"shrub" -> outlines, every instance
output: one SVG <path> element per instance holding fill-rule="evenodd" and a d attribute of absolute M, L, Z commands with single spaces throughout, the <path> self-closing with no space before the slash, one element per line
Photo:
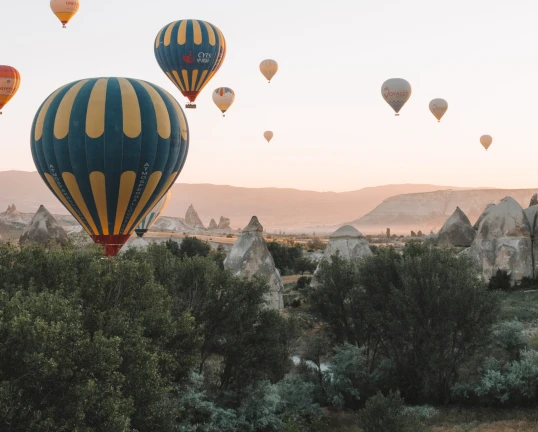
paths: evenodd
<path fill-rule="evenodd" d="M 322 242 L 320 238 L 316 237 L 312 237 L 314 238 L 308 242 L 307 243 L 307 249 L 310 251 L 314 251 L 319 250 L 321 251 L 325 249 L 326 245 Z"/>
<path fill-rule="evenodd" d="M 404 402 L 399 393 L 390 392 L 386 397 L 379 393 L 367 400 L 365 408 L 360 411 L 359 423 L 364 432 L 417 432 L 424 431 L 425 427 L 416 414 L 412 411 L 406 411 L 404 408 Z"/>
<path fill-rule="evenodd" d="M 464 400 L 473 400 L 485 405 L 522 405 L 535 406 L 538 402 L 538 352 L 533 350 L 524 350 L 520 355 L 520 360 L 511 361 L 504 365 L 497 360 L 489 357 L 480 370 L 480 375 L 477 382 L 463 382 L 455 385 L 453 391 L 456 396 Z"/>
<path fill-rule="evenodd" d="M 297 281 L 296 285 L 299 290 L 303 289 L 309 286 L 312 280 L 312 277 L 301 276 Z"/>
<path fill-rule="evenodd" d="M 517 320 L 503 322 L 496 327 L 493 333 L 497 347 L 498 346 L 510 354 L 511 359 L 516 359 L 519 357 L 519 353 L 528 347 L 529 339 L 527 335 L 525 334 L 523 325 Z"/>
<path fill-rule="evenodd" d="M 508 291 L 512 290 L 511 278 L 508 272 L 505 270 L 498 269 L 495 275 L 491 277 L 488 285 L 488 289 L 492 291 Z"/>

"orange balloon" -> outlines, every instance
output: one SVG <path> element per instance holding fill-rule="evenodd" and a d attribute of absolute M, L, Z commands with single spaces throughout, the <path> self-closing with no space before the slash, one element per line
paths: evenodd
<path fill-rule="evenodd" d="M 0 110 L 10 101 L 17 91 L 20 85 L 20 80 L 21 80 L 19 72 L 14 68 L 10 66 L 6 66 L 0 65 Z"/>
<path fill-rule="evenodd" d="M 72 19 L 77 12 L 79 8 L 79 0 L 50 0 L 50 5 L 51 9 L 63 25 L 63 28 L 66 28 L 66 24 Z"/>

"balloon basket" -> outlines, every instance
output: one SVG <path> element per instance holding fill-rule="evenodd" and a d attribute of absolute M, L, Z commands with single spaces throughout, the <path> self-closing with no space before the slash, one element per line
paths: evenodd
<path fill-rule="evenodd" d="M 395 116 L 400 116 L 400 114 L 398 113 L 396 113 Z"/>
<path fill-rule="evenodd" d="M 194 109 L 196 108 L 196 104 L 192 103 L 189 103 L 184 106 L 189 109 Z"/>
<path fill-rule="evenodd" d="M 107 257 L 112 257 L 116 256 L 119 251 L 126 242 L 130 238 L 130 234 L 125 235 L 119 234 L 121 235 L 92 235 L 91 237 L 94 242 L 102 246 Z"/>

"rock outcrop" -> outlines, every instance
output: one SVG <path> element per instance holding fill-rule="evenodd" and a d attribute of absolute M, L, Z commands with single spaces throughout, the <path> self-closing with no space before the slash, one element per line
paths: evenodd
<path fill-rule="evenodd" d="M 476 231 L 478 231 L 480 224 L 482 221 L 492 209 L 494 206 L 495 208 L 495 204 L 491 203 L 489 203 L 485 208 L 478 218 L 474 225 L 473 224 L 473 229 Z"/>
<path fill-rule="evenodd" d="M 361 233 L 354 227 L 350 225 L 344 225 L 331 234 L 323 255 L 322 261 L 329 261 L 333 255 L 337 254 L 342 258 L 353 261 L 357 261 L 373 255 L 370 249 L 367 241 Z M 312 284 L 317 285 L 316 275 L 319 270 L 321 262 L 320 262 L 313 276 Z"/>
<path fill-rule="evenodd" d="M 339 253 L 340 257 L 350 260 L 359 260 L 365 257 L 372 256 L 372 254 L 367 241 L 361 233 L 355 228 L 349 225 L 344 225 L 330 235 L 328 244 L 324 252 L 324 259 L 329 259 L 334 254 Z"/>
<path fill-rule="evenodd" d="M 530 207 L 534 206 L 538 204 L 538 193 L 535 193 L 531 198 L 529 205 L 529 207 Z"/>
<path fill-rule="evenodd" d="M 454 213 L 447 220 L 437 235 L 437 245 L 453 246 L 458 247 L 470 247 L 475 239 L 476 233 L 468 218 L 458 206 Z"/>
<path fill-rule="evenodd" d="M 19 240 L 19 244 L 22 246 L 34 243 L 48 246 L 52 243 L 60 244 L 66 242 L 68 238 L 66 232 L 57 221 L 45 207 L 41 205 L 24 231 Z"/>
<path fill-rule="evenodd" d="M 221 216 L 219 221 L 218 228 L 220 230 L 231 230 L 230 221 L 231 220 L 222 216 Z"/>
<path fill-rule="evenodd" d="M 261 275 L 267 279 L 270 290 L 267 297 L 269 308 L 278 310 L 283 308 L 283 300 L 282 295 L 283 285 L 282 281 L 271 254 L 263 237 L 263 228 L 256 216 L 253 216 L 249 224 L 244 229 L 230 251 L 224 262 L 224 267 L 236 275 L 240 275 L 249 278 L 255 275 Z"/>
<path fill-rule="evenodd" d="M 196 228 L 205 229 L 205 228 L 202 222 L 192 204 L 191 204 L 186 212 L 185 221 L 187 225 L 193 228 Z"/>
<path fill-rule="evenodd" d="M 11 205 L 8 205 L 8 207 L 6 211 L 2 213 L 0 213 L 0 219 L 12 222 L 20 223 L 24 223 L 21 213 L 16 208 L 15 204 Z"/>
<path fill-rule="evenodd" d="M 218 229 L 218 226 L 215 220 L 212 218 L 209 224 L 208 229 L 209 230 L 214 230 Z"/>
<path fill-rule="evenodd" d="M 498 204 L 490 209 L 480 224 L 477 236 L 471 247 L 465 253 L 474 258 L 481 267 L 484 278 L 488 280 L 500 269 L 508 272 L 514 282 L 533 275 L 533 250 L 531 236 L 531 228 L 526 215 L 521 206 L 512 197 L 507 197 Z"/>
<path fill-rule="evenodd" d="M 526 209 L 524 210 L 530 225 L 531 229 L 531 232 L 534 236 L 536 228 L 538 224 L 538 203 L 535 198 L 537 194 L 535 194 L 531 200 L 530 202 L 530 206 Z"/>

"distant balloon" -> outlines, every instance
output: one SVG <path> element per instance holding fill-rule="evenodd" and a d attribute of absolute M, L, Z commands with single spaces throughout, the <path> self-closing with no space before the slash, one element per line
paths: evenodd
<path fill-rule="evenodd" d="M 273 132 L 271 131 L 265 131 L 264 134 L 264 136 L 268 143 L 269 142 L 270 142 L 273 137 Z"/>
<path fill-rule="evenodd" d="M 153 225 L 164 211 L 168 205 L 171 198 L 171 189 L 166 194 L 141 221 L 135 230 L 136 235 L 141 238 Z"/>
<path fill-rule="evenodd" d="M 20 85 L 21 78 L 19 72 L 14 68 L 10 66 L 6 66 L 0 65 L 0 115 L 2 109 L 12 98 L 16 93 Z"/>
<path fill-rule="evenodd" d="M 186 105 L 187 108 L 196 108 L 195 101 L 198 95 L 212 78 L 221 66 L 224 60 L 226 52 L 226 42 L 222 33 L 215 25 L 199 20 L 187 19 L 170 23 L 160 30 L 156 38 L 154 51 L 157 62 L 163 71 L 184 96 L 188 98 L 191 103 Z"/>
<path fill-rule="evenodd" d="M 480 137 L 480 142 L 485 149 L 488 150 L 488 149 L 492 143 L 492 137 L 488 135 L 484 135 Z"/>
<path fill-rule="evenodd" d="M 274 77 L 278 70 L 278 63 L 274 60 L 270 59 L 266 59 L 261 62 L 259 67 L 261 72 L 265 77 L 268 81 L 270 84 L 271 79 Z"/>
<path fill-rule="evenodd" d="M 212 98 L 217 107 L 220 109 L 224 118 L 225 114 L 224 113 L 228 110 L 233 103 L 235 98 L 235 94 L 233 90 L 229 88 L 225 87 L 220 87 L 215 90 L 212 95 Z"/>
<path fill-rule="evenodd" d="M 393 78 L 384 82 L 381 88 L 381 93 L 387 103 L 392 107 L 396 114 L 394 115 L 399 116 L 399 112 L 404 105 L 410 97 L 412 92 L 411 86 L 409 82 L 403 79 L 399 78 Z"/>
<path fill-rule="evenodd" d="M 31 130 L 31 149 L 34 163 L 45 184 L 82 226 L 97 244 L 105 245 L 106 256 L 115 256 L 138 225 L 174 184 L 186 161 L 189 143 L 189 133 L 187 121 L 179 104 L 168 92 L 157 86 L 142 80 L 112 77 L 84 79 L 63 86 L 49 96 L 36 113 Z"/>
<path fill-rule="evenodd" d="M 437 118 L 439 122 L 446 112 L 448 108 L 448 104 L 445 99 L 438 98 L 432 100 L 429 105 L 429 108 L 433 115 Z"/>
<path fill-rule="evenodd" d="M 66 24 L 72 19 L 77 12 L 79 8 L 79 0 L 50 0 L 50 5 L 51 9 L 63 25 L 63 28 L 66 28 Z"/>

